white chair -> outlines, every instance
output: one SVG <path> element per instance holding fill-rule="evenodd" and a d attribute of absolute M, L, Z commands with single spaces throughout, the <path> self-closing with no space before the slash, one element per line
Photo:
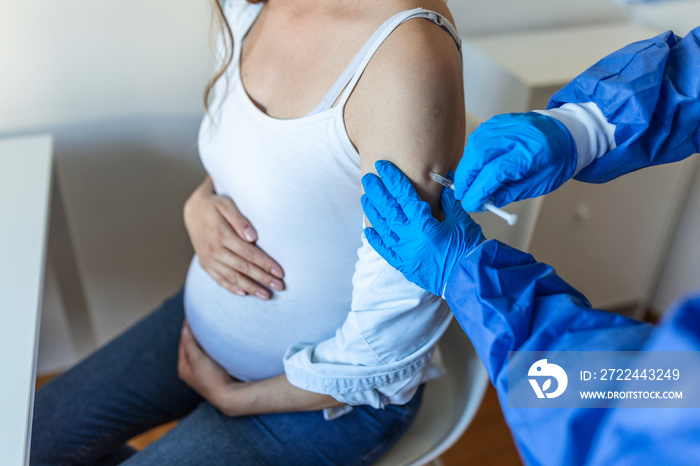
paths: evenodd
<path fill-rule="evenodd" d="M 439 343 L 442 359 L 447 372 L 443 377 L 427 383 L 424 391 L 422 403 L 415 421 L 409 430 L 395 446 L 374 465 L 376 466 L 416 466 L 430 464 L 440 464 L 438 458 L 460 438 L 472 420 L 479 407 L 488 384 L 488 376 L 471 343 L 457 322 L 453 320 Z"/>

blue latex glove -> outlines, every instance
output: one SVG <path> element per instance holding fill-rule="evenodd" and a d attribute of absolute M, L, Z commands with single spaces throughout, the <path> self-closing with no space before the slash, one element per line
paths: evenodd
<path fill-rule="evenodd" d="M 391 265 L 397 269 L 410 281 L 436 295 L 441 295 L 448 279 L 458 262 L 485 239 L 479 226 L 464 211 L 450 189 L 443 189 L 441 202 L 444 219 L 441 223 L 432 216 L 430 206 L 421 199 L 405 175 L 391 163 L 379 160 L 375 165 L 380 178 L 373 174 L 367 174 L 361 179 L 366 193 L 362 197 L 362 206 L 373 228 L 365 228 L 365 234 L 370 245 Z"/>
<path fill-rule="evenodd" d="M 498 208 L 515 201 L 536 197 L 551 192 L 573 176 L 577 160 L 575 142 L 566 127 L 554 118 L 532 112 L 529 113 L 497 115 L 482 124 L 470 135 L 462 158 L 455 174 L 455 196 L 462 201 L 462 207 L 469 212 L 480 212 L 485 201 L 491 200 Z"/>

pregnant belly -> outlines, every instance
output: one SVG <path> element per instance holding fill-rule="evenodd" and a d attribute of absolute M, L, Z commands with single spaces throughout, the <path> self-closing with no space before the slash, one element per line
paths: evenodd
<path fill-rule="evenodd" d="M 200 266 L 195 256 L 190 266 L 185 287 L 185 306 L 186 316 L 195 337 L 204 350 L 232 376 L 245 381 L 267 378 L 283 373 L 283 356 L 290 346 L 301 343 L 314 344 L 333 337 L 337 328 L 342 324 L 350 308 L 351 290 L 351 276 L 336 285 L 326 280 L 317 279 L 295 280 L 293 274 L 285 278 L 287 289 L 274 295 L 272 299 L 265 301 L 250 296 L 242 297 L 233 294 L 218 285 Z"/>

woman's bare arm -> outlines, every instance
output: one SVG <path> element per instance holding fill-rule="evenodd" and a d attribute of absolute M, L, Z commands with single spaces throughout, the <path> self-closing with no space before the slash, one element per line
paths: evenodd
<path fill-rule="evenodd" d="M 461 59 L 455 42 L 447 32 L 435 24 L 423 19 L 414 19 L 403 24 L 391 34 L 372 59 L 346 106 L 346 123 L 350 137 L 360 153 L 363 173 L 374 172 L 374 161 L 389 160 L 401 169 L 409 178 L 423 199 L 431 205 L 434 215 L 439 215 L 439 200 L 442 187 L 429 178 L 428 173 L 434 171 L 443 174 L 450 168 L 454 167 L 462 154 L 465 136 L 465 118 Z"/>

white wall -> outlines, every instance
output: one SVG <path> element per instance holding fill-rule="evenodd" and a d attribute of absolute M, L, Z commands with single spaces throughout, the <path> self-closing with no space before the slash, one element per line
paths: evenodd
<path fill-rule="evenodd" d="M 693 291 L 700 291 L 700 169 L 696 169 L 694 179 L 689 192 L 684 209 L 669 251 L 666 262 L 661 272 L 657 288 L 652 302 L 653 310 L 660 316 L 677 299 Z"/>
<path fill-rule="evenodd" d="M 692 291 L 700 290 L 700 166 L 696 165 L 694 178 L 663 268 L 660 272 L 658 284 L 651 305 L 658 316 L 662 315 L 676 299 Z M 695 0 L 661 2 L 635 7 L 632 17 L 635 21 L 664 29 L 672 29 L 677 35 L 685 36 L 690 30 L 700 26 L 700 0 Z"/>
<path fill-rule="evenodd" d="M 454 15 L 460 34 L 468 36 L 504 32 L 512 32 L 533 29 L 618 21 L 628 19 L 631 8 L 617 4 L 614 0 L 587 0 L 583 1 L 571 0 L 448 0 L 448 5 Z"/>
<path fill-rule="evenodd" d="M 191 113 L 200 109 L 201 90 L 209 75 L 212 67 L 208 46 L 209 13 L 206 1 L 126 0 L 33 0 L 18 2 L 4 2 L 0 19 L 0 55 L 2 66 L 0 97 L 1 108 L 13 110 L 0 112 L 0 132 L 10 132 L 121 115 Z"/>
<path fill-rule="evenodd" d="M 638 23 L 662 29 L 673 29 L 678 35 L 685 35 L 690 30 L 700 25 L 700 0 L 653 1 L 646 3 L 626 4 L 612 0 L 448 0 L 448 5 L 454 15 L 461 35 L 477 35 L 574 25 L 595 24 L 619 21 L 630 19 Z"/>
<path fill-rule="evenodd" d="M 127 0 L 34 0 L 27 2 L 3 2 L 0 27 L 0 136 L 45 132 L 54 133 L 58 169 L 67 195 L 65 199 L 98 343 L 105 342 L 181 286 L 192 251 L 182 224 L 181 204 L 204 175 L 196 152 L 197 131 L 203 113 L 201 93 L 214 68 L 209 45 L 209 7 L 207 1 Z M 52 372 L 74 362 L 76 355 L 69 343 L 67 327 L 52 275 L 48 277 L 39 353 L 39 372 Z"/>
<path fill-rule="evenodd" d="M 680 36 L 685 36 L 691 29 L 700 26 L 700 0 L 678 0 L 676 1 L 664 1 L 641 5 L 637 5 L 632 8 L 631 20 L 644 24 L 666 30 L 670 29 Z"/>

